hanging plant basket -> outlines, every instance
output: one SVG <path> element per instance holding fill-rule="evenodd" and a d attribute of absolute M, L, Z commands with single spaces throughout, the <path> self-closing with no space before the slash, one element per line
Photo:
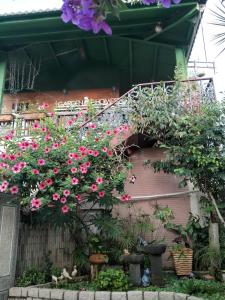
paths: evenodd
<path fill-rule="evenodd" d="M 193 255 L 193 250 L 189 248 L 184 248 L 178 249 L 172 251 L 172 255 L 176 272 L 177 275 L 180 276 L 185 276 L 189 275 L 192 271 Z"/>

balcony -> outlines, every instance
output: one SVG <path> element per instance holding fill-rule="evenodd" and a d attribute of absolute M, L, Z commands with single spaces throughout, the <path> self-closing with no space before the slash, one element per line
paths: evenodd
<path fill-rule="evenodd" d="M 59 103 L 55 109 L 55 113 L 56 123 L 67 126 L 67 121 L 71 118 L 77 115 L 77 113 L 83 111 L 86 116 L 86 121 L 80 127 L 84 126 L 91 121 L 101 124 L 107 123 L 114 127 L 129 123 L 129 115 L 132 111 L 132 101 L 135 101 L 136 105 L 138 104 L 140 92 L 148 96 L 150 102 L 152 97 L 168 96 L 175 91 L 176 95 L 181 100 L 180 104 L 189 110 L 198 111 L 203 103 L 210 103 L 216 100 L 213 79 L 211 78 L 202 78 L 200 79 L 191 79 L 178 82 L 179 88 L 175 89 L 175 81 L 154 82 L 135 85 L 133 88 L 119 98 L 103 99 L 95 100 L 92 104 L 95 113 L 91 118 L 87 116 L 88 107 L 88 103 L 73 101 L 63 103 Z M 33 112 L 25 112 L 18 114 L 4 114 L 0 115 L 0 135 L 2 136 L 11 130 L 15 131 L 19 136 L 29 136 L 31 126 L 36 121 L 49 116 L 49 113 Z"/>

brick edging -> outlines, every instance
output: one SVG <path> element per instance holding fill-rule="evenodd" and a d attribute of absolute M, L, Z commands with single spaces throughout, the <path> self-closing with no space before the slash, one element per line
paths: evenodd
<path fill-rule="evenodd" d="M 160 292 L 144 291 L 146 292 L 138 291 L 119 292 L 99 291 L 94 292 L 92 291 L 74 291 L 59 289 L 37 288 L 30 288 L 14 287 L 9 290 L 9 300 L 49 300 L 47 299 L 56 300 L 200 300 L 201 298 L 180 293 L 168 292 L 164 291 Z"/>

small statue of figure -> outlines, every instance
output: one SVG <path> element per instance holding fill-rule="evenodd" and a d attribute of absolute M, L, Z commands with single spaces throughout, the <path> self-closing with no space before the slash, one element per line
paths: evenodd
<path fill-rule="evenodd" d="M 138 238 L 139 244 L 141 246 L 146 246 L 149 244 L 141 237 Z"/>
<path fill-rule="evenodd" d="M 144 275 L 142 277 L 142 283 L 143 287 L 145 287 L 149 286 L 151 281 L 150 278 L 150 269 L 148 268 L 147 267 L 144 271 Z"/>
<path fill-rule="evenodd" d="M 52 278 L 52 282 L 56 284 L 57 285 L 58 284 L 58 280 L 57 276 L 53 275 L 51 276 Z"/>

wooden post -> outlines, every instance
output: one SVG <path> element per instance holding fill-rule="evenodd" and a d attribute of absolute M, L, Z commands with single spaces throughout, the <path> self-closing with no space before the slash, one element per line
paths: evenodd
<path fill-rule="evenodd" d="M 176 61 L 176 65 L 178 69 L 179 69 L 182 74 L 182 77 L 184 78 L 180 78 L 184 80 L 187 79 L 188 74 L 187 73 L 187 61 L 186 59 L 184 50 L 181 48 L 177 48 L 175 49 Z"/>
<path fill-rule="evenodd" d="M 4 52 L 0 52 L 0 114 L 2 111 L 3 97 L 5 85 L 5 79 L 7 63 L 7 58 L 5 53 Z"/>

